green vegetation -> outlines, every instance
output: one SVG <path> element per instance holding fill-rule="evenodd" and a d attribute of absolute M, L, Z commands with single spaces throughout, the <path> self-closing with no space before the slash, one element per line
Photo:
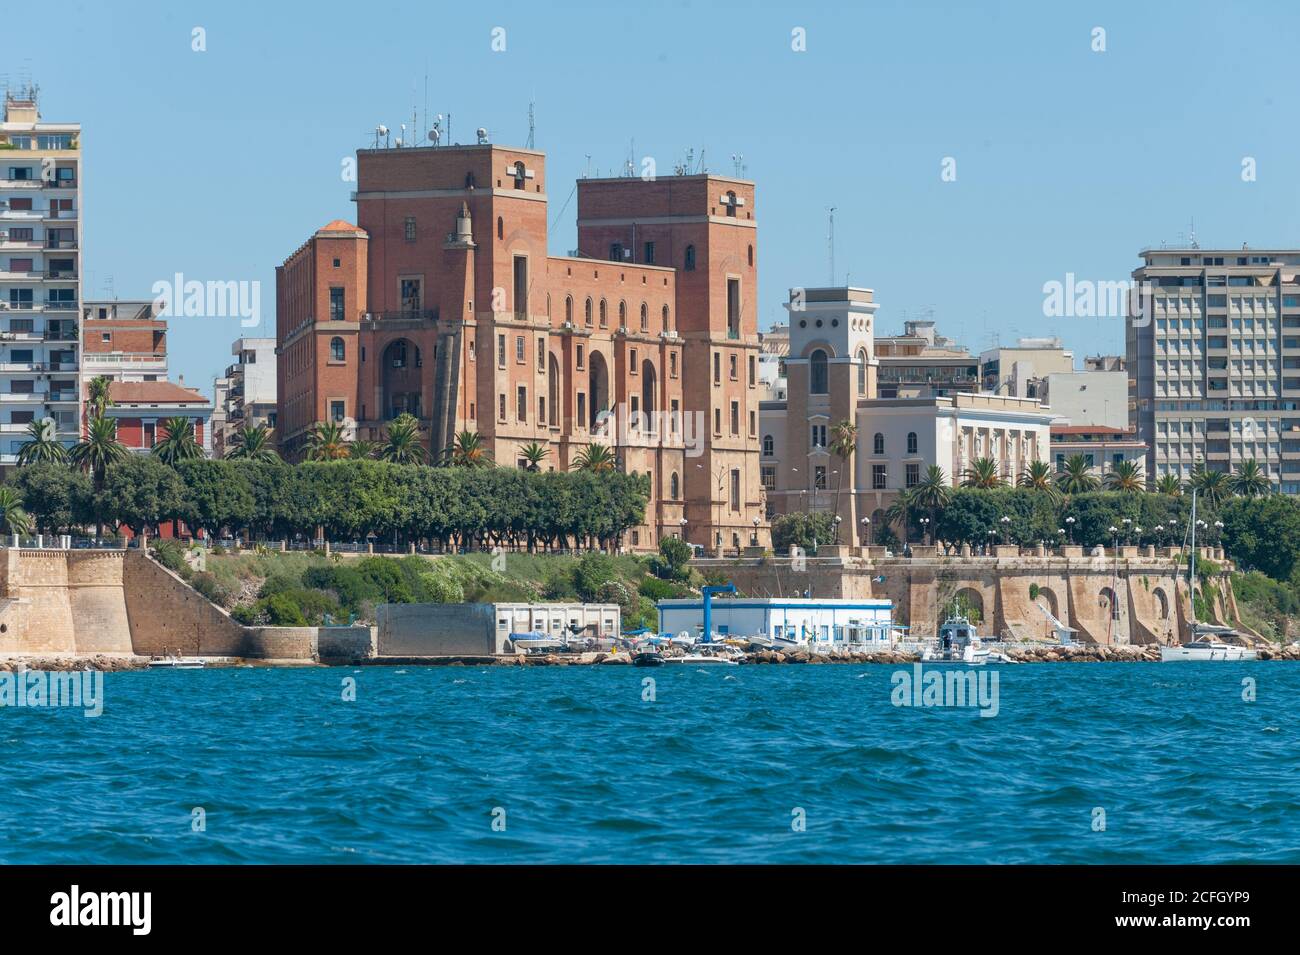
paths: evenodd
<path fill-rule="evenodd" d="M 779 552 L 788 552 L 791 545 L 796 545 L 809 555 L 815 554 L 818 544 L 834 544 L 838 542 L 838 529 L 833 515 L 825 512 L 811 513 L 795 512 L 776 517 L 772 523 L 772 536 L 774 548 Z"/>

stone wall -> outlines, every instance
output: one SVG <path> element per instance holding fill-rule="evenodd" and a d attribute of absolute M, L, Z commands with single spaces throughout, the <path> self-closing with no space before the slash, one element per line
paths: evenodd
<path fill-rule="evenodd" d="M 733 561 L 696 560 L 701 570 L 724 572 L 744 594 L 755 596 L 794 596 L 810 590 L 813 597 L 846 598 L 887 598 L 894 604 L 895 622 L 910 628 L 916 639 L 930 639 L 957 597 L 980 611 L 982 632 L 1022 639 L 1054 639 L 1052 626 L 1040 606 L 1079 631 L 1077 640 L 1104 645 L 1175 643 L 1186 636 L 1190 612 L 1186 583 L 1173 556 L 1135 553 L 1116 561 L 1113 556 L 1043 556 L 1027 554 L 980 557 L 942 556 L 930 548 L 915 547 L 913 558 L 843 556 L 807 559 L 803 568 L 796 571 L 788 558 L 764 558 Z M 1218 580 L 1211 616 L 1242 630 L 1227 577 Z"/>
<path fill-rule="evenodd" d="M 484 656 L 502 652 L 497 645 L 494 608 L 492 604 L 385 604 L 377 607 L 377 647 L 379 656 L 415 657 L 420 656 Z"/>
<path fill-rule="evenodd" d="M 122 589 L 129 628 L 129 640 L 137 654 L 146 655 L 243 656 L 245 648 L 245 628 L 189 586 L 179 577 L 140 552 L 128 551 L 125 555 Z"/>

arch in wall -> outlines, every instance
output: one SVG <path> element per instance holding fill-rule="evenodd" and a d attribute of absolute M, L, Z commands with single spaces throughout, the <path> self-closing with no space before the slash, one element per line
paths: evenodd
<path fill-rule="evenodd" d="M 1098 594 L 1099 605 L 1104 611 L 1108 612 L 1111 620 L 1120 620 L 1120 603 L 1117 595 L 1114 589 L 1107 585 L 1102 587 Z"/>
<path fill-rule="evenodd" d="M 1042 604 L 1054 616 L 1063 623 L 1069 623 L 1062 618 L 1060 610 L 1060 604 L 1057 596 L 1051 588 L 1040 586 L 1038 590 L 1039 596 L 1036 602 Z"/>
<path fill-rule="evenodd" d="M 559 365 L 554 353 L 549 353 L 547 362 L 548 410 L 548 426 L 556 427 L 559 419 L 560 392 L 561 384 L 560 378 Z"/>
<path fill-rule="evenodd" d="M 829 390 L 828 383 L 828 353 L 824 350 L 819 348 L 814 350 L 809 357 L 809 393 L 816 395 L 828 394 Z"/>
<path fill-rule="evenodd" d="M 655 413 L 658 409 L 657 400 L 657 385 L 656 368 L 651 360 L 645 359 L 642 364 L 642 383 L 641 406 L 643 417 L 643 430 L 653 433 L 656 429 Z"/>
<path fill-rule="evenodd" d="M 987 621 L 985 611 L 983 594 L 979 590 L 969 587 L 962 587 L 954 594 L 953 601 L 970 615 L 973 623 L 978 622 L 983 623 Z M 941 615 L 946 615 L 952 610 L 951 606 L 946 608 L 939 608 Z"/>
<path fill-rule="evenodd" d="M 420 375 L 418 367 L 418 348 L 407 339 L 400 338 L 390 342 L 384 349 L 382 356 L 381 381 L 382 399 L 381 414 L 389 421 L 403 413 L 410 413 L 420 418 L 422 405 Z"/>
<path fill-rule="evenodd" d="M 600 412 L 610 410 L 610 398 L 608 366 L 602 352 L 593 349 L 588 356 L 589 374 L 588 384 L 589 428 L 595 428 Z"/>
<path fill-rule="evenodd" d="M 1170 602 L 1168 596 L 1162 587 L 1155 587 L 1152 592 L 1157 604 L 1159 619 L 1164 620 L 1168 620 L 1170 616 Z"/>

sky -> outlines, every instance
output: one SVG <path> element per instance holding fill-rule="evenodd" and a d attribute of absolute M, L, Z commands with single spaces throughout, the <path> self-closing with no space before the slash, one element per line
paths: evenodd
<path fill-rule="evenodd" d="M 453 139 L 469 143 L 479 125 L 504 146 L 527 142 L 529 101 L 535 102 L 536 147 L 547 152 L 552 254 L 566 254 L 577 245 L 572 183 L 586 173 L 612 175 L 651 156 L 663 176 L 691 150 L 710 172 L 743 175 L 757 182 L 759 328 L 781 321 L 788 288 L 829 284 L 828 208 L 835 207 L 835 280 L 875 289 L 878 335 L 895 332 L 906 318 L 928 318 L 974 352 L 1025 335 L 1059 335 L 1077 356 L 1124 351 L 1121 319 L 1044 318 L 1045 282 L 1127 280 L 1142 248 L 1184 244 L 1193 225 L 1201 247 L 1300 247 L 1300 128 L 1291 109 L 1300 6 L 1285 2 L 956 3 L 894 2 L 439 3 L 143 2 L 65 4 L 59 18 L 5 16 L 0 38 L 0 80 L 38 82 L 43 119 L 83 123 L 84 298 L 145 298 L 179 271 L 188 280 L 260 283 L 260 327 L 243 328 L 239 317 L 173 317 L 169 330 L 172 376 L 209 393 L 239 335 L 274 335 L 274 268 L 318 228 L 336 217 L 356 221 L 343 160 L 374 140 L 374 129 L 450 113 Z"/>

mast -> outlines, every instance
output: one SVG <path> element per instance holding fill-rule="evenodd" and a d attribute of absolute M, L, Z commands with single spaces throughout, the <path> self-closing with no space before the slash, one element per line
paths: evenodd
<path fill-rule="evenodd" d="M 1195 632 L 1194 626 L 1196 622 L 1195 599 L 1196 534 L 1197 512 L 1197 490 L 1193 487 L 1192 494 L 1192 504 L 1190 522 L 1190 547 L 1188 585 L 1194 636 Z"/>

